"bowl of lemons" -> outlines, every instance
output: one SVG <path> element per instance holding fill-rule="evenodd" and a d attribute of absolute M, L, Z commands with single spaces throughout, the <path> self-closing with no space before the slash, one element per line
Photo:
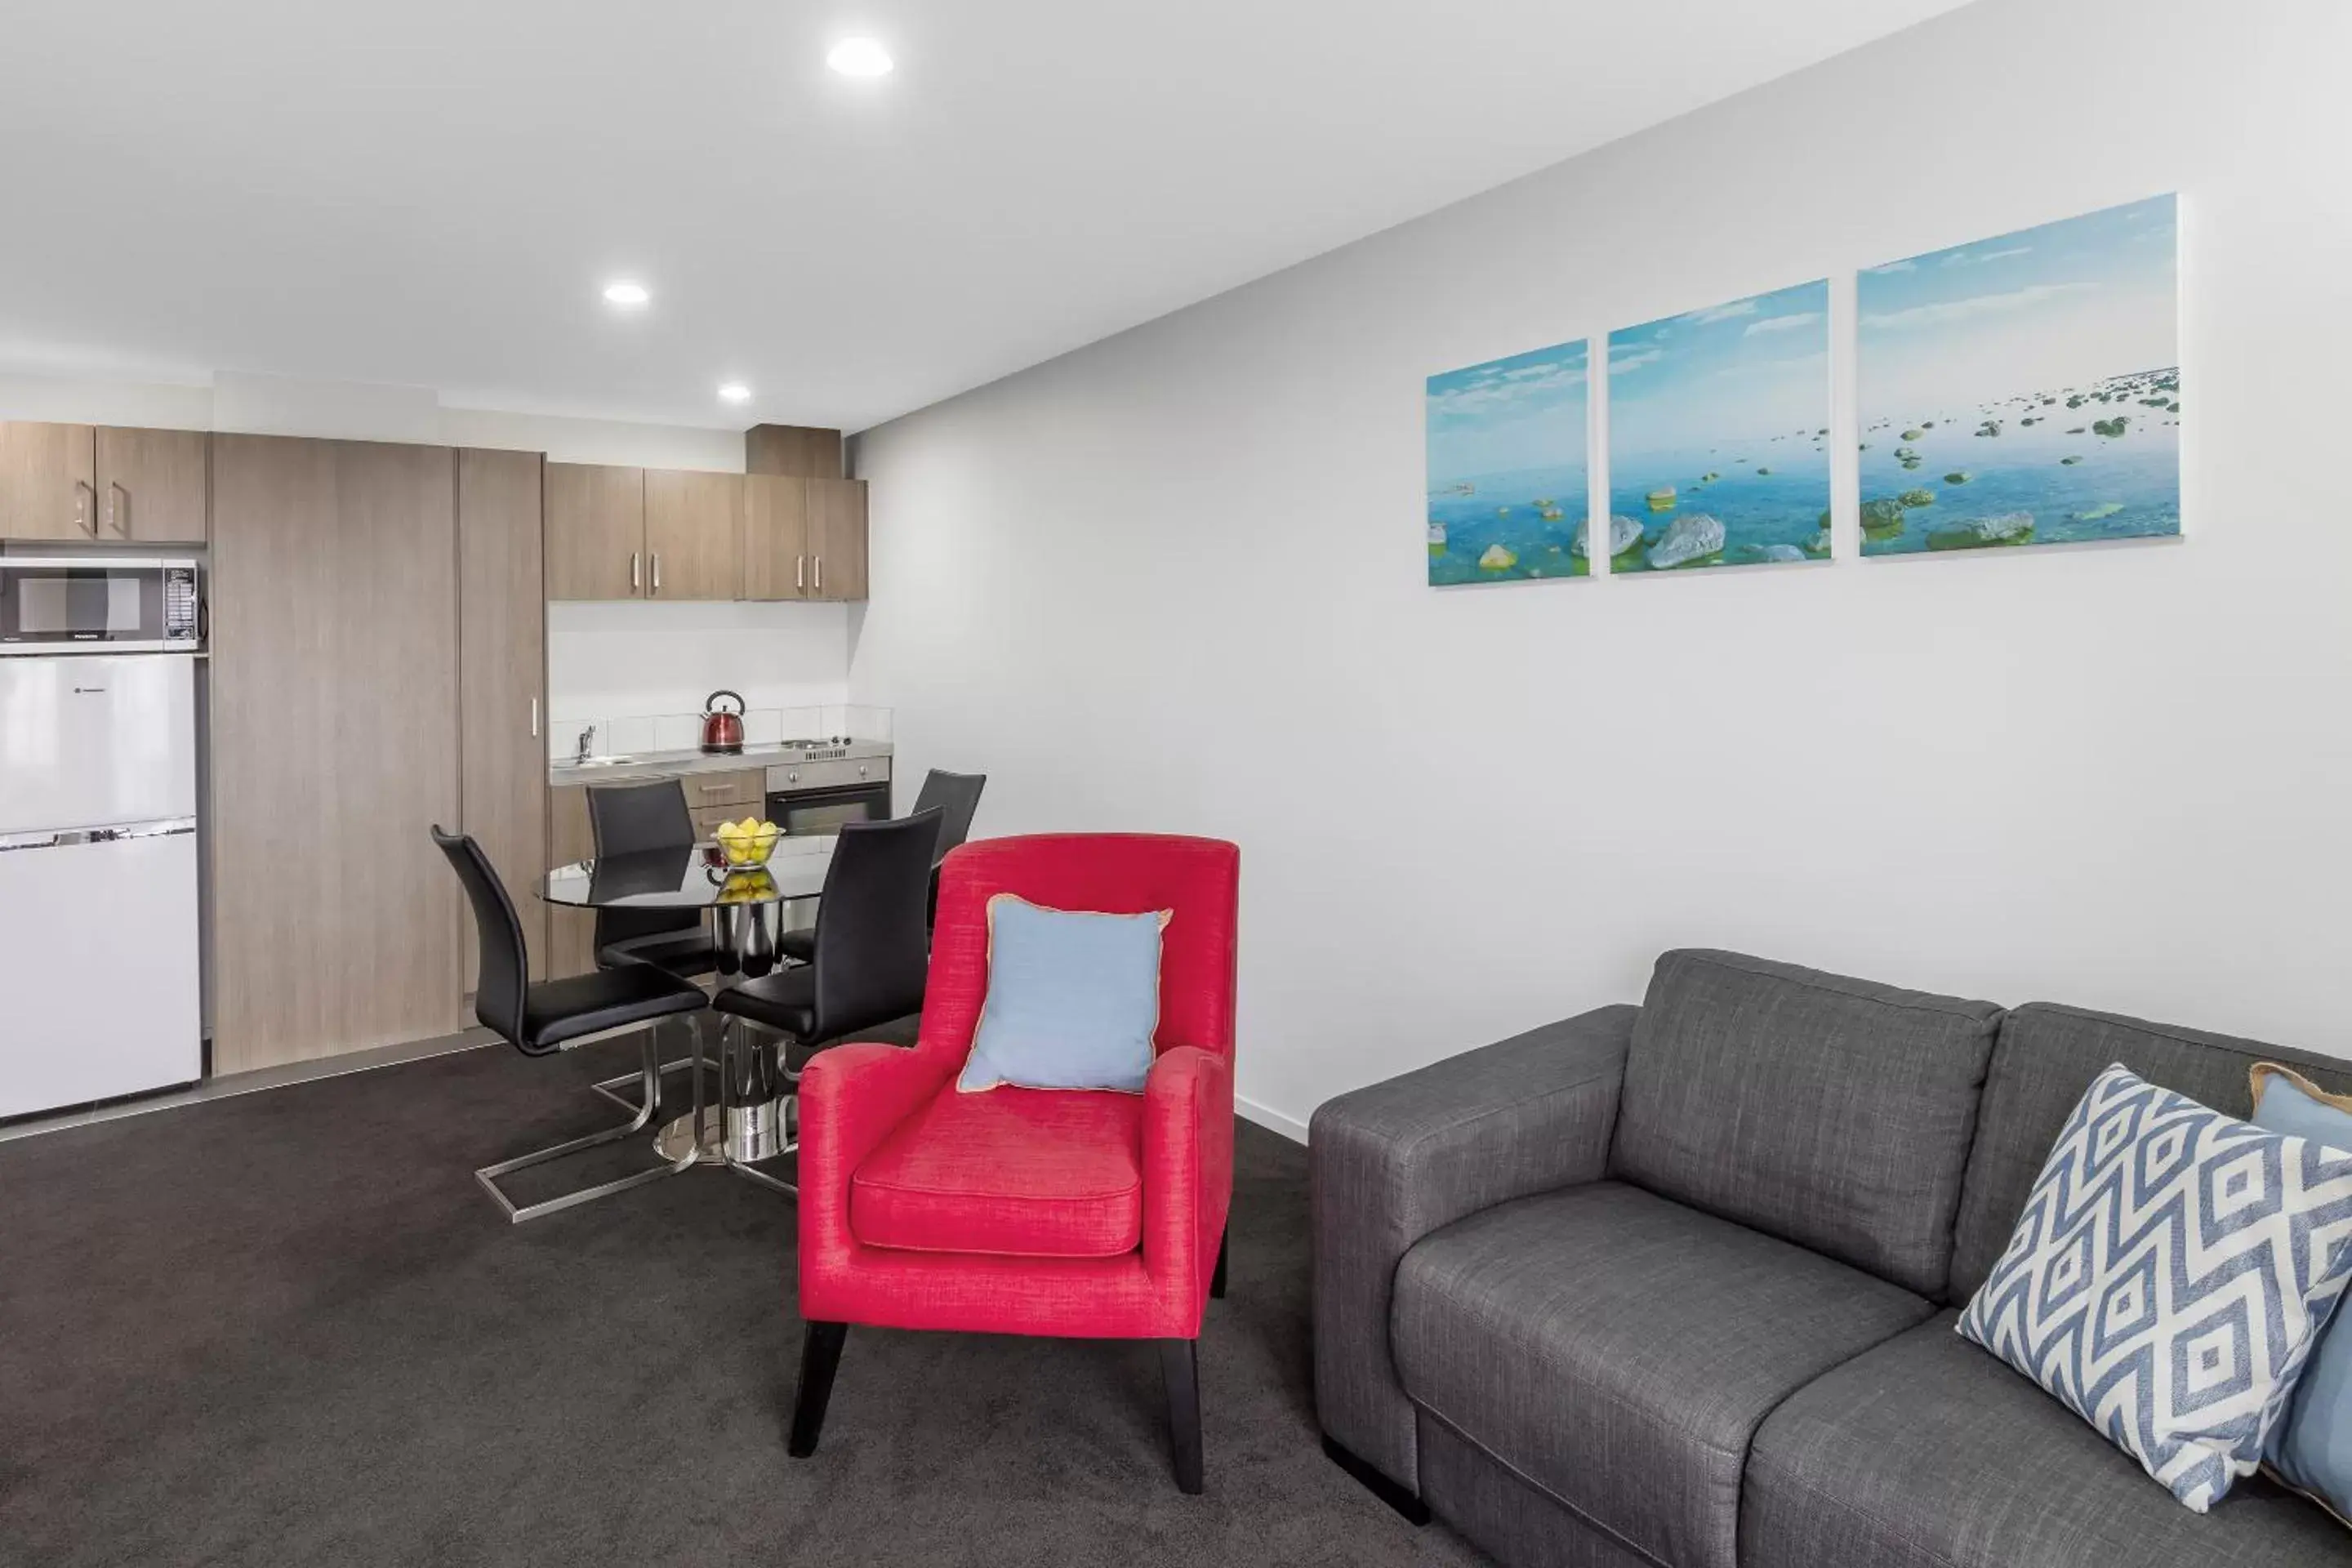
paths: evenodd
<path fill-rule="evenodd" d="M 774 822 L 748 817 L 741 821 L 722 823 L 714 832 L 714 838 L 730 866 L 742 868 L 761 867 L 766 863 L 783 832 Z"/>

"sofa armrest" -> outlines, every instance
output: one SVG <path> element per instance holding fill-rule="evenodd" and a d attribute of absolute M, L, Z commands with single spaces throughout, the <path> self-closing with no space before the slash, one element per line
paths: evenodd
<path fill-rule="evenodd" d="M 1222 1056 L 1194 1047 L 1176 1046 L 1160 1053 L 1147 1077 L 1142 1121 L 1144 1264 L 1154 1279 L 1163 1283 L 1190 1331 L 1196 1334 L 1229 1205 L 1233 1183 L 1234 1104 L 1231 1071 Z"/>
<path fill-rule="evenodd" d="M 1605 1170 L 1627 1047 L 1639 1008 L 1622 1005 L 1601 1008 L 1336 1098 L 1314 1111 L 1309 1131 L 1314 1273 L 1314 1356 L 1318 1419 L 1326 1435 L 1416 1494 L 1419 1489 L 1415 1420 L 1391 1359 L 1390 1321 L 1393 1276 L 1405 1253 L 1423 1237 L 1470 1214 L 1513 1199 L 1598 1179 Z"/>
<path fill-rule="evenodd" d="M 943 1054 L 875 1043 L 837 1046 L 819 1052 L 807 1063 L 799 1088 L 798 1188 L 800 1296 L 805 1318 L 824 1319 L 829 1289 L 851 1262 L 857 1247 L 849 1225 L 850 1180 L 856 1169 L 894 1130 L 943 1089 L 956 1068 Z"/>

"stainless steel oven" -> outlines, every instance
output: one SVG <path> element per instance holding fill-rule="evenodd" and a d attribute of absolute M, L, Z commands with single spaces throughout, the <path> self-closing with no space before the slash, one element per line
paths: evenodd
<path fill-rule="evenodd" d="M 0 557 L 0 654 L 194 652 L 202 644 L 199 567 L 194 559 L 95 555 L 47 557 Z"/>
<path fill-rule="evenodd" d="M 882 757 L 844 758 L 773 765 L 768 768 L 766 815 L 790 836 L 831 835 L 845 824 L 884 820 L 891 816 L 890 758 Z"/>

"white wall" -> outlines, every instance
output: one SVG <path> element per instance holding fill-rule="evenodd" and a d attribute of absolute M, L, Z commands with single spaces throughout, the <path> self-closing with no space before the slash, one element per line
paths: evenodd
<path fill-rule="evenodd" d="M 902 763 L 987 771 L 981 831 L 1127 827 L 1222 834 L 1244 846 L 1240 1091 L 1276 1118 L 1302 1119 L 1328 1094 L 1595 1004 L 1640 996 L 1653 955 L 1669 944 L 1720 944 L 1930 989 L 2104 1006 L 2347 1053 L 2352 651 L 2343 612 L 2352 552 L 2341 496 L 2352 207 L 2342 169 L 2352 118 L 2337 79 L 2352 35 L 2341 0 L 1986 0 L 1978 5 L 865 435 L 855 461 L 873 487 L 872 604 L 854 643 L 856 699 L 896 705 Z M 2174 188 L 2182 192 L 2187 540 L 2172 546 L 2063 550 L 1433 592 L 1423 585 L 1422 382 L 1426 374 L 1801 280 L 1870 264 Z M 1847 550 L 1854 535 L 1850 454 L 1840 484 Z M 1851 364 L 1842 366 L 1840 424 L 1851 443 Z M 1663 68 L 1595 59 L 1575 70 Z"/>
<path fill-rule="evenodd" d="M 582 725 L 620 719 L 698 713 L 714 689 L 733 689 L 753 710 L 836 704 L 847 701 L 848 652 L 847 605 L 838 603 L 673 603 L 669 602 L 551 603 L 548 622 L 550 738 L 552 753 L 568 753 Z M 599 736 L 602 750 L 671 743 L 668 739 L 629 738 L 634 729 L 618 740 Z"/>

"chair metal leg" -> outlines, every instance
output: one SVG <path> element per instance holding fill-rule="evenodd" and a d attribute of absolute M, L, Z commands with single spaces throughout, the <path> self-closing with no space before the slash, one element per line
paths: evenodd
<path fill-rule="evenodd" d="M 1197 1373 L 1197 1339 L 1169 1339 L 1158 1341 L 1168 1404 L 1172 1462 L 1179 1490 L 1187 1495 L 1200 1495 L 1203 1489 L 1203 1458 Z"/>
<path fill-rule="evenodd" d="M 1229 1240 L 1229 1221 L 1226 1230 L 1221 1233 L 1220 1245 L 1210 1287 L 1210 1294 L 1213 1299 L 1222 1299 L 1226 1295 L 1227 1282 L 1227 1258 Z"/>
<path fill-rule="evenodd" d="M 499 1177 L 642 1133 L 650 1123 L 658 1102 L 658 1028 L 647 1029 L 640 1073 L 644 1100 L 633 1120 L 625 1125 L 478 1169 L 475 1177 L 499 1205 L 512 1223 L 518 1224 L 635 1187 L 686 1169 L 691 1161 L 666 1164 L 530 1205 L 517 1206 L 496 1184 Z"/>
<path fill-rule="evenodd" d="M 806 1324 L 795 1400 L 787 1451 L 793 1458 L 806 1458 L 815 1453 L 846 1332 L 846 1323 L 813 1321 Z"/>
<path fill-rule="evenodd" d="M 591 1087 L 594 1092 L 625 1110 L 634 1112 L 640 1108 L 637 1101 L 617 1091 L 639 1084 L 641 1074 L 635 1070 L 594 1082 Z M 660 1063 L 657 1075 L 664 1076 L 696 1066 L 696 1058 L 690 1054 L 675 1060 Z"/>

